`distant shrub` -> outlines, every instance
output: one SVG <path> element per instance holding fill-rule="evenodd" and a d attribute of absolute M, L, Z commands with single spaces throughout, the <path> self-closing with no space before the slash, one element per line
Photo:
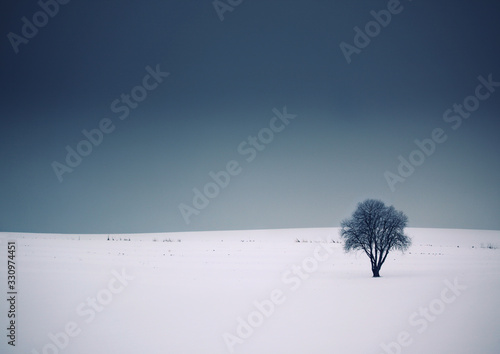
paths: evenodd
<path fill-rule="evenodd" d="M 481 243 L 481 248 L 493 249 L 497 249 L 499 248 L 498 245 L 490 243 L 486 244 L 486 245 L 483 243 Z"/>

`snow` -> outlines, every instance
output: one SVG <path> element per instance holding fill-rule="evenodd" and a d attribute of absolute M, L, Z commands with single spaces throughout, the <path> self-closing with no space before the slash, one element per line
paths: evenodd
<path fill-rule="evenodd" d="M 7 331 L 9 303 L 3 300 L 0 305 L 2 328 L 1 353 L 123 353 L 250 353 L 254 354 L 347 353 L 379 354 L 386 353 L 500 353 L 500 305 L 500 231 L 436 229 L 407 229 L 414 245 L 404 254 L 392 252 L 382 267 L 381 278 L 372 278 L 368 258 L 362 253 L 344 253 L 337 228 L 296 229 L 111 235 L 83 235 L 0 233 L 0 262 L 7 265 L 7 241 L 16 240 L 17 301 L 16 306 L 16 347 L 8 345 Z M 7 299 L 7 273 L 2 265 L 0 289 Z M 499 248 L 486 248 L 490 244 Z"/>

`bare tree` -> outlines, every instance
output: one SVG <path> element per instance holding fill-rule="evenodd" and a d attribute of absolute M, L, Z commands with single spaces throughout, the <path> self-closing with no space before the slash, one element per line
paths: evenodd
<path fill-rule="evenodd" d="M 391 250 L 397 250 L 406 251 L 411 245 L 411 238 L 404 234 L 404 228 L 407 226 L 408 218 L 403 212 L 395 210 L 393 206 L 387 206 L 379 200 L 368 199 L 358 204 L 351 218 L 342 221 L 340 233 L 341 237 L 345 240 L 344 247 L 345 251 L 358 250 L 363 250 L 369 258 L 371 262 L 373 277 L 379 277 L 381 268 Z"/>

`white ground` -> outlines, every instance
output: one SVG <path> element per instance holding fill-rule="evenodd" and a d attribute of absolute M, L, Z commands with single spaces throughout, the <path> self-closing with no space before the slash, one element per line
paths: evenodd
<path fill-rule="evenodd" d="M 79 353 L 105 354 L 173 353 L 220 354 L 224 353 L 279 354 L 313 354 L 450 353 L 500 353 L 500 231 L 408 229 L 414 244 L 406 254 L 391 253 L 381 271 L 382 278 L 372 279 L 367 257 L 363 254 L 345 254 L 339 241 L 338 228 L 125 235 L 113 235 L 114 240 L 107 241 L 107 235 L 61 235 L 0 233 L 0 290 L 4 299 L 0 304 L 1 341 L 0 353 Z M 16 347 L 7 345 L 7 240 L 17 241 Z M 481 248 L 491 243 L 499 249 Z"/>

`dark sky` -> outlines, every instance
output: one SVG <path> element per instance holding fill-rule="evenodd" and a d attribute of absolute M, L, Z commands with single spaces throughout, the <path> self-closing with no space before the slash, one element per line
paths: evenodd
<path fill-rule="evenodd" d="M 400 1 L 257 1 L 221 0 L 230 10 L 219 15 L 211 1 L 72 1 L 62 5 L 49 0 L 44 10 L 38 1 L 2 1 L 0 15 L 2 64 L 0 68 L 1 101 L 0 110 L 0 231 L 75 233 L 111 233 L 338 226 L 364 198 L 378 198 L 407 213 L 412 227 L 500 229 L 500 83 L 500 6 L 496 1 L 406 0 Z M 356 50 L 346 59 L 340 45 Z M 373 10 L 385 26 L 374 23 Z M 416 139 L 425 144 L 419 150 Z M 212 178 L 218 174 L 219 186 Z"/>

